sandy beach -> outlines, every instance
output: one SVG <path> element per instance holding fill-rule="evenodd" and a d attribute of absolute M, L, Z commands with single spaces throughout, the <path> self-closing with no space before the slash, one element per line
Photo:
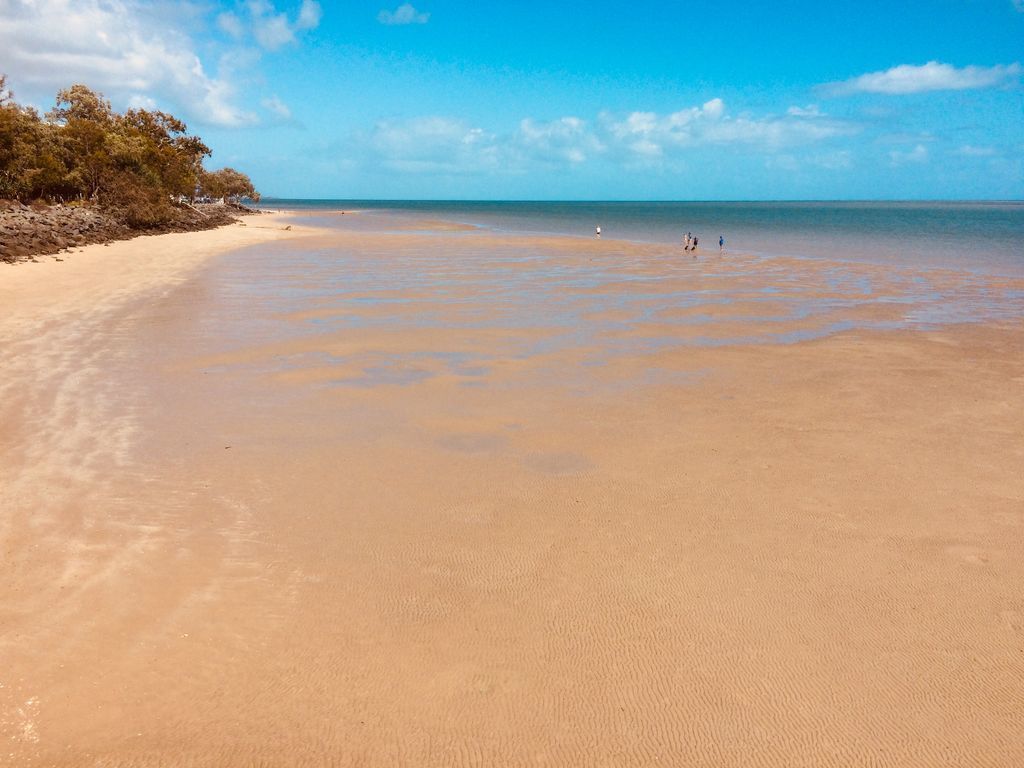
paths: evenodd
<path fill-rule="evenodd" d="M 1013 766 L 1024 756 L 1024 279 L 808 259 L 690 256 L 664 245 L 484 232 L 442 222 L 374 228 L 358 213 L 323 230 L 270 215 L 222 229 L 91 246 L 65 260 L 0 269 L 0 764 L 15 766 L 651 766 Z"/>

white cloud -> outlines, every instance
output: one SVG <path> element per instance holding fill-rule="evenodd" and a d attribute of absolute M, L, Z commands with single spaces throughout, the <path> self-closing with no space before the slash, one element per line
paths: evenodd
<path fill-rule="evenodd" d="M 263 48 L 273 51 L 295 41 L 295 35 L 287 18 L 284 14 L 275 14 L 254 19 L 253 32 L 256 40 Z"/>
<path fill-rule="evenodd" d="M 605 126 L 612 138 L 618 145 L 626 147 L 638 155 L 650 157 L 659 157 L 662 153 L 662 144 L 655 139 L 669 130 L 660 124 L 658 114 L 651 112 L 633 112 L 625 120 L 616 121 L 608 114 L 603 115 Z"/>
<path fill-rule="evenodd" d="M 715 98 L 702 105 L 662 116 L 652 112 L 635 112 L 620 120 L 606 114 L 603 121 L 612 143 L 639 157 L 656 160 L 672 150 L 703 145 L 746 145 L 767 150 L 775 150 L 787 146 L 796 146 L 854 132 L 855 128 L 849 124 L 827 119 L 816 110 L 794 108 L 784 116 L 728 116 L 723 100 Z"/>
<path fill-rule="evenodd" d="M 527 118 L 521 121 L 516 129 L 504 135 L 499 135 L 456 118 L 445 116 L 424 116 L 408 119 L 379 121 L 368 135 L 356 137 L 352 145 L 367 163 L 406 173 L 443 174 L 471 174 L 481 172 L 522 173 L 531 167 L 557 165 L 573 166 L 584 163 L 605 149 L 586 122 L 576 117 L 564 117 L 546 123 Z"/>
<path fill-rule="evenodd" d="M 322 12 L 316 0 L 303 0 L 293 19 L 268 0 L 249 0 L 232 11 L 204 17 L 206 6 L 150 0 L 0 0 L 0 64 L 22 91 L 48 100 L 59 89 L 80 81 L 105 94 L 117 104 L 170 108 L 186 119 L 224 126 L 242 126 L 259 122 L 256 113 L 240 105 L 239 83 L 250 77 L 261 49 L 273 50 L 295 41 L 299 32 L 317 26 Z M 233 43 L 211 47 L 208 40 L 201 47 L 187 31 L 210 27 L 210 22 Z M 200 56 L 199 51 L 215 56 L 213 72 Z M 281 109 L 263 105 L 280 119 Z"/>
<path fill-rule="evenodd" d="M 715 98 L 705 103 L 700 109 L 699 114 L 713 119 L 718 119 L 723 115 L 725 110 L 724 103 L 720 98 Z M 691 110 L 694 114 L 698 114 L 696 110 Z"/>
<path fill-rule="evenodd" d="M 858 127 L 828 118 L 815 110 L 801 109 L 799 114 L 730 117 L 722 100 L 716 98 L 697 106 L 665 115 L 639 110 L 620 117 L 604 112 L 591 122 L 577 116 L 565 116 L 546 122 L 527 117 L 509 131 L 491 132 L 446 115 L 380 121 L 368 134 L 356 136 L 350 144 L 352 161 L 410 173 L 468 174 L 487 171 L 517 174 L 543 167 L 581 168 L 597 162 L 620 167 L 643 166 L 679 167 L 690 150 L 703 147 L 739 146 L 749 150 L 779 157 L 774 167 L 786 167 L 798 161 L 786 159 L 786 149 L 796 150 L 800 163 L 832 170 L 851 167 L 852 153 L 825 144 L 814 148 L 829 139 L 854 133 Z"/>
<path fill-rule="evenodd" d="M 517 138 L 517 145 L 529 155 L 539 160 L 567 161 L 571 164 L 579 164 L 584 162 L 591 156 L 604 150 L 603 143 L 590 131 L 586 122 L 576 117 L 569 116 L 548 122 L 540 122 L 527 118 L 520 122 Z"/>
<path fill-rule="evenodd" d="M 921 164 L 927 162 L 929 158 L 929 153 L 927 148 L 922 144 L 918 144 L 911 150 L 907 151 L 893 150 L 889 152 L 890 162 L 892 166 L 900 166 L 910 164 Z"/>
<path fill-rule="evenodd" d="M 795 117 L 806 117 L 808 118 L 823 117 L 824 115 L 819 109 L 817 105 L 812 104 L 804 107 L 792 106 L 787 109 L 787 115 Z"/>
<path fill-rule="evenodd" d="M 362 142 L 381 164 L 389 168 L 405 172 L 421 172 L 455 174 L 499 168 L 500 147 L 494 135 L 478 127 L 474 127 L 458 119 L 441 116 L 426 116 L 404 120 L 377 122 L 371 135 Z"/>
<path fill-rule="evenodd" d="M 231 12 L 226 12 L 220 14 L 217 18 L 217 24 L 220 29 L 237 40 L 242 38 L 245 33 L 245 28 L 241 19 L 235 14 Z"/>
<path fill-rule="evenodd" d="M 262 49 L 274 51 L 296 42 L 299 32 L 316 28 L 322 17 L 322 10 L 317 0 L 303 0 L 295 20 L 290 19 L 287 13 L 278 11 L 275 5 L 269 0 L 248 0 L 243 6 L 246 12 L 243 16 L 233 12 L 225 12 L 217 15 L 217 26 L 235 40 L 242 42 L 249 34 Z"/>
<path fill-rule="evenodd" d="M 280 100 L 278 96 L 274 95 L 270 97 L 262 99 L 261 104 L 265 109 L 281 120 L 290 120 L 292 116 L 290 109 Z"/>
<path fill-rule="evenodd" d="M 966 157 L 990 157 L 996 154 L 995 148 L 987 146 L 961 145 L 955 152 L 955 154 Z"/>
<path fill-rule="evenodd" d="M 168 23 L 168 16 L 160 5 L 133 0 L 0 0 L 0 49 L 3 53 L 3 65 L 13 83 L 23 83 L 37 92 L 45 88 L 50 94 L 75 82 L 83 82 L 124 102 L 149 103 L 167 100 L 193 108 L 185 111 L 209 123 L 232 127 L 255 122 L 255 115 L 235 104 L 235 86 L 230 82 L 207 72 L 187 34 Z"/>
<path fill-rule="evenodd" d="M 253 36 L 261 47 L 273 51 L 296 41 L 296 35 L 298 31 L 313 29 L 319 24 L 323 12 L 317 0 L 303 0 L 298 14 L 293 22 L 285 12 L 278 12 L 271 0 L 248 0 L 246 5 L 249 12 L 249 21 Z"/>
<path fill-rule="evenodd" d="M 819 141 L 852 132 L 851 128 L 841 123 L 783 117 L 757 117 L 740 116 L 733 120 L 725 121 L 706 130 L 702 139 L 705 143 L 724 144 L 744 144 L 770 149 Z"/>
<path fill-rule="evenodd" d="M 1017 78 L 1021 73 L 1021 65 L 1017 63 L 989 67 L 969 66 L 959 68 L 935 61 L 930 61 L 922 65 L 899 65 L 884 71 L 869 73 L 826 87 L 832 93 L 838 95 L 862 92 L 895 95 L 944 90 L 963 90 L 993 87 Z"/>
<path fill-rule="evenodd" d="M 153 110 L 157 108 L 157 102 L 152 98 L 143 94 L 133 94 L 128 101 L 128 106 L 133 109 Z"/>
<path fill-rule="evenodd" d="M 398 7 L 395 11 L 381 10 L 377 17 L 379 22 L 386 25 L 426 24 L 431 14 L 417 11 L 415 7 L 409 3 L 404 3 Z"/>
<path fill-rule="evenodd" d="M 698 142 L 710 125 L 721 120 L 724 113 L 724 103 L 716 97 L 701 106 L 678 111 L 665 116 L 660 116 L 653 112 L 633 112 L 621 121 L 606 113 L 602 117 L 605 127 L 614 143 L 639 156 L 653 159 L 662 156 L 666 147 L 691 145 Z"/>
<path fill-rule="evenodd" d="M 296 28 L 303 30 L 317 28 L 322 17 L 322 10 L 319 4 L 316 0 L 303 0 L 298 17 L 296 21 Z"/>

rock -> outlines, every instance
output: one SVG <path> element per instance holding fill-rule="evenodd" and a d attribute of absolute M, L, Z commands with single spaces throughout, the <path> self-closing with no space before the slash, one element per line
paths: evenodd
<path fill-rule="evenodd" d="M 180 232 L 214 228 L 237 221 L 237 216 L 259 212 L 232 205 L 209 206 L 203 205 L 173 207 L 169 220 L 143 231 L 131 229 L 125 222 L 126 213 L 94 206 L 56 204 L 52 206 L 36 204 L 30 207 L 16 201 L 0 200 L 0 261 L 13 262 L 44 254 L 52 254 L 93 243 L 103 243 L 132 237 L 138 234 L 154 234 L 164 232 Z"/>

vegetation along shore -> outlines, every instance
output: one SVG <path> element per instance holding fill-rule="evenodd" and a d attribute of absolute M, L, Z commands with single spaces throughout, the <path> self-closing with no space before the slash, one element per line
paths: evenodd
<path fill-rule="evenodd" d="M 57 92 L 55 107 L 42 116 L 34 107 L 17 104 L 4 76 L 0 76 L 0 261 L 13 262 L 90 243 L 129 238 L 139 234 L 208 229 L 234 221 L 238 214 L 252 213 L 239 201 L 260 199 L 249 177 L 231 168 L 209 171 L 202 166 L 212 150 L 197 136 L 190 135 L 184 122 L 166 112 L 137 109 L 116 113 L 107 98 L 81 84 Z"/>

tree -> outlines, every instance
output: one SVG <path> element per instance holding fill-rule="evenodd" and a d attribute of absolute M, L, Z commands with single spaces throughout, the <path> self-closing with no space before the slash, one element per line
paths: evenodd
<path fill-rule="evenodd" d="M 211 154 L 211 150 L 197 137 L 188 135 L 185 123 L 171 115 L 160 111 L 130 110 L 120 119 L 121 134 L 128 147 L 135 148 L 136 154 L 131 159 L 155 178 L 166 193 L 176 195 L 191 195 L 199 182 L 202 171 L 202 160 Z"/>
<path fill-rule="evenodd" d="M 77 120 L 106 125 L 112 122 L 114 116 L 110 102 L 100 93 L 95 92 L 83 84 L 76 84 L 57 93 L 55 106 L 46 116 L 53 122 L 64 125 Z"/>
<path fill-rule="evenodd" d="M 84 85 L 77 84 L 58 92 L 55 107 L 47 115 L 49 121 L 63 128 L 60 132 L 65 164 L 69 168 L 68 181 L 90 199 L 97 199 L 107 177 L 112 169 L 112 160 L 107 143 L 109 134 L 114 123 L 114 114 L 109 101 Z"/>
<path fill-rule="evenodd" d="M 67 168 L 61 160 L 61 153 L 57 134 L 53 127 L 43 121 L 34 109 L 19 106 L 7 86 L 6 76 L 0 75 L 0 197 L 26 200 L 47 196 L 73 195 L 75 190 L 66 183 Z"/>
<path fill-rule="evenodd" d="M 247 198 L 257 202 L 261 197 L 248 176 L 232 168 L 225 168 L 215 171 L 202 173 L 200 183 L 200 189 L 203 194 L 215 198 L 223 198 L 236 201 L 242 198 Z"/>
<path fill-rule="evenodd" d="M 55 105 L 43 118 L 33 109 L 17 105 L 8 87 L 6 76 L 0 75 L 0 198 L 62 200 L 77 197 L 87 198 L 117 211 L 132 226 L 149 227 L 174 218 L 173 197 L 193 194 L 198 188 L 215 197 L 259 199 L 249 177 L 231 168 L 207 173 L 201 163 L 212 151 L 198 136 L 189 135 L 185 123 L 167 112 L 136 109 L 117 114 L 104 96 L 79 83 L 57 93 Z"/>

